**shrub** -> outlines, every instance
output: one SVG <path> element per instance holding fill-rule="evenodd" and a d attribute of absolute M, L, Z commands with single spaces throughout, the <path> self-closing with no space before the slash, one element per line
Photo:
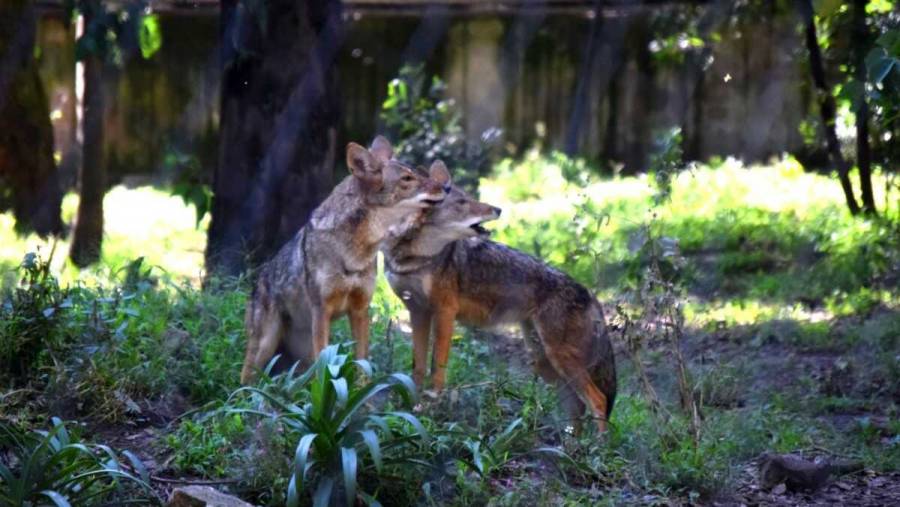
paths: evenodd
<path fill-rule="evenodd" d="M 148 483 L 149 475 L 139 459 L 127 451 L 122 453 L 138 476 L 125 470 L 117 453 L 105 445 L 93 445 L 82 443 L 76 435 L 70 433 L 59 419 L 53 417 L 53 427 L 48 431 L 23 431 L 13 425 L 0 421 L 0 507 L 19 507 L 25 505 L 45 505 L 52 504 L 60 507 L 72 505 L 110 505 L 113 500 L 123 501 L 130 497 L 159 502 Z"/>
<path fill-rule="evenodd" d="M 289 436 L 297 440 L 286 496 L 286 503 L 291 506 L 300 504 L 300 499 L 310 493 L 315 505 L 323 505 L 344 502 L 351 506 L 359 500 L 372 504 L 385 481 L 380 480 L 428 465 L 430 435 L 422 422 L 408 411 L 377 411 L 371 406 L 383 402 L 377 398 L 383 391 L 392 391 L 399 395 L 401 405 L 408 409 L 412 407 L 416 389 L 411 379 L 404 374 L 376 375 L 368 361 L 351 359 L 346 344 L 328 346 L 309 370 L 296 377 L 293 370 L 260 387 L 247 387 L 236 390 L 228 400 L 226 412 L 244 415 L 258 415 L 277 422 Z M 358 373 L 365 373 L 366 382 Z"/>
<path fill-rule="evenodd" d="M 27 253 L 18 269 L 21 276 L 19 285 L 13 289 L 0 308 L 0 372 L 6 372 L 14 381 L 30 375 L 39 362 L 42 355 L 52 354 L 62 346 L 65 340 L 61 328 L 64 322 L 63 314 L 71 305 L 67 289 L 61 289 L 56 278 L 50 273 L 50 260 L 45 261 L 36 253 Z"/>
<path fill-rule="evenodd" d="M 479 142 L 469 142 L 461 125 L 462 117 L 451 98 L 446 97 L 446 86 L 440 78 L 435 76 L 429 81 L 425 75 L 423 65 L 402 67 L 399 76 L 390 82 L 387 97 L 382 106 L 381 116 L 393 139 L 397 144 L 396 148 L 398 157 L 416 165 L 429 166 L 435 159 L 442 159 L 453 171 L 455 184 L 471 188 L 476 187 L 479 176 L 484 176 L 490 168 L 490 148 L 500 137 L 499 129 L 489 129 L 481 134 Z"/>

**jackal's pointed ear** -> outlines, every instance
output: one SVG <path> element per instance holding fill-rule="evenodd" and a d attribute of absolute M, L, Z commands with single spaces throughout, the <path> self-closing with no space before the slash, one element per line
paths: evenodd
<path fill-rule="evenodd" d="M 390 142 L 384 136 L 378 135 L 373 141 L 370 150 L 380 161 L 389 161 L 393 156 L 394 151 Z"/>
<path fill-rule="evenodd" d="M 351 174 L 355 177 L 368 183 L 380 183 L 382 174 L 381 170 L 381 166 L 369 150 L 358 144 L 352 142 L 347 145 L 347 157 L 346 162 Z"/>
<path fill-rule="evenodd" d="M 449 192 L 451 185 L 451 177 L 445 164 L 440 160 L 435 160 L 431 165 L 429 171 L 429 177 L 440 184 L 444 188 L 445 192 Z"/>

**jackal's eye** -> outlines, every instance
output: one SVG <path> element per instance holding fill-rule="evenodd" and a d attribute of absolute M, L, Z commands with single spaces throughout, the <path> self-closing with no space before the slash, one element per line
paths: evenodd
<path fill-rule="evenodd" d="M 403 176 L 402 176 L 401 180 L 404 182 L 411 182 L 415 180 L 415 177 L 412 175 L 407 173 Z"/>

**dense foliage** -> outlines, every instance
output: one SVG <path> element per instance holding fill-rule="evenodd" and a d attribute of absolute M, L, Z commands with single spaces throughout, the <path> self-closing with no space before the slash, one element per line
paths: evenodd
<path fill-rule="evenodd" d="M 454 175 L 454 183 L 467 188 L 475 188 L 479 177 L 484 176 L 491 166 L 491 149 L 499 140 L 501 133 L 498 129 L 490 129 L 480 134 L 480 139 L 476 142 L 469 141 L 462 124 L 462 118 L 452 98 L 447 97 L 446 84 L 437 76 L 428 77 L 422 65 L 402 67 L 399 76 L 390 83 L 387 96 L 382 106 L 382 116 L 391 138 L 396 141 L 397 157 L 414 164 L 427 167 L 436 159 L 443 160 Z"/>

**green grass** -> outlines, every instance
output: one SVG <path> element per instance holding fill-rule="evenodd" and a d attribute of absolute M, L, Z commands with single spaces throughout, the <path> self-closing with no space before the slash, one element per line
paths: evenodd
<path fill-rule="evenodd" d="M 646 367 L 674 419 L 662 424 L 640 392 L 631 363 L 623 357 L 619 365 L 620 391 L 608 436 L 573 436 L 553 390 L 520 365 L 527 356 L 504 357 L 516 340 L 495 344 L 489 334 L 456 329 L 445 397 L 421 405 L 417 414 L 435 437 L 421 459 L 441 464 L 425 475 L 399 472 L 393 479 L 409 487 L 405 497 L 436 505 L 565 505 L 680 502 L 728 495 L 750 461 L 764 451 L 795 452 L 824 449 L 837 456 L 859 459 L 876 471 L 900 470 L 900 441 L 896 401 L 900 388 L 900 294 L 895 286 L 900 256 L 897 221 L 850 218 L 835 179 L 806 173 L 791 159 L 749 168 L 729 160 L 716 168 L 701 166 L 675 177 L 671 201 L 652 207 L 654 188 L 649 177 L 595 180 L 583 163 L 555 155 L 500 163 L 494 176 L 481 182 L 481 199 L 503 208 L 494 238 L 540 256 L 594 288 L 607 303 L 634 285 L 644 260 L 633 239 L 652 220 L 655 233 L 676 239 L 686 263 L 682 273 L 687 334 L 686 354 L 705 417 L 700 440 L 695 443 L 677 406 L 673 367 L 666 351 L 650 347 L 645 354 Z M 283 502 L 295 445 L 275 422 L 223 410 L 228 395 L 237 388 L 244 346 L 243 313 L 248 291 L 246 280 L 224 280 L 212 291 L 199 290 L 206 222 L 196 225 L 193 209 L 159 189 L 115 187 L 107 196 L 103 262 L 80 271 L 65 259 L 68 242 L 58 242 L 50 270 L 59 278 L 66 302 L 40 329 L 49 336 L 26 383 L 0 389 L 0 412 L 20 426 L 45 426 L 52 414 L 88 422 L 87 428 L 107 431 L 188 414 L 163 430 L 155 460 L 169 463 L 168 473 L 204 478 L 242 478 L 232 489 L 261 505 Z M 382 372 L 411 370 L 408 315 L 380 276 L 372 306 L 371 361 Z M 35 237 L 16 237 L 10 214 L 0 215 L 0 293 L 11 291 L 23 255 L 38 248 L 45 259 L 54 245 Z M 349 341 L 348 323 L 341 319 L 332 329 L 333 342 Z M 73 216 L 77 199 L 68 195 L 63 208 L 68 222 Z M 482 473 L 471 466 L 476 446 L 482 454 Z M 566 456 L 534 451 L 545 446 L 561 450 Z M 883 176 L 876 175 L 876 190 L 884 191 Z"/>
<path fill-rule="evenodd" d="M 900 232 L 896 221 L 855 219 L 846 211 L 841 191 L 834 178 L 804 172 L 795 160 L 788 158 L 767 166 L 746 167 L 730 159 L 719 167 L 699 166 L 674 177 L 671 199 L 659 206 L 653 206 L 654 185 L 649 177 L 596 180 L 584 175 L 571 184 L 563 175 L 573 163 L 560 156 L 548 160 L 534 155 L 519 163 L 507 161 L 499 165 L 496 175 L 481 182 L 481 199 L 505 209 L 495 228 L 495 238 L 541 257 L 610 297 L 626 285 L 638 259 L 629 247 L 642 225 L 653 219 L 658 235 L 674 238 L 689 263 L 687 271 L 690 310 L 698 319 L 715 312 L 715 319 L 738 323 L 775 317 L 798 302 L 815 306 L 824 305 L 829 316 L 858 313 L 879 304 L 898 305 L 898 294 L 887 286 L 873 286 L 883 274 L 897 267 Z M 875 175 L 878 203 L 885 202 L 883 175 Z M 540 188 L 540 195 L 520 190 Z"/>

